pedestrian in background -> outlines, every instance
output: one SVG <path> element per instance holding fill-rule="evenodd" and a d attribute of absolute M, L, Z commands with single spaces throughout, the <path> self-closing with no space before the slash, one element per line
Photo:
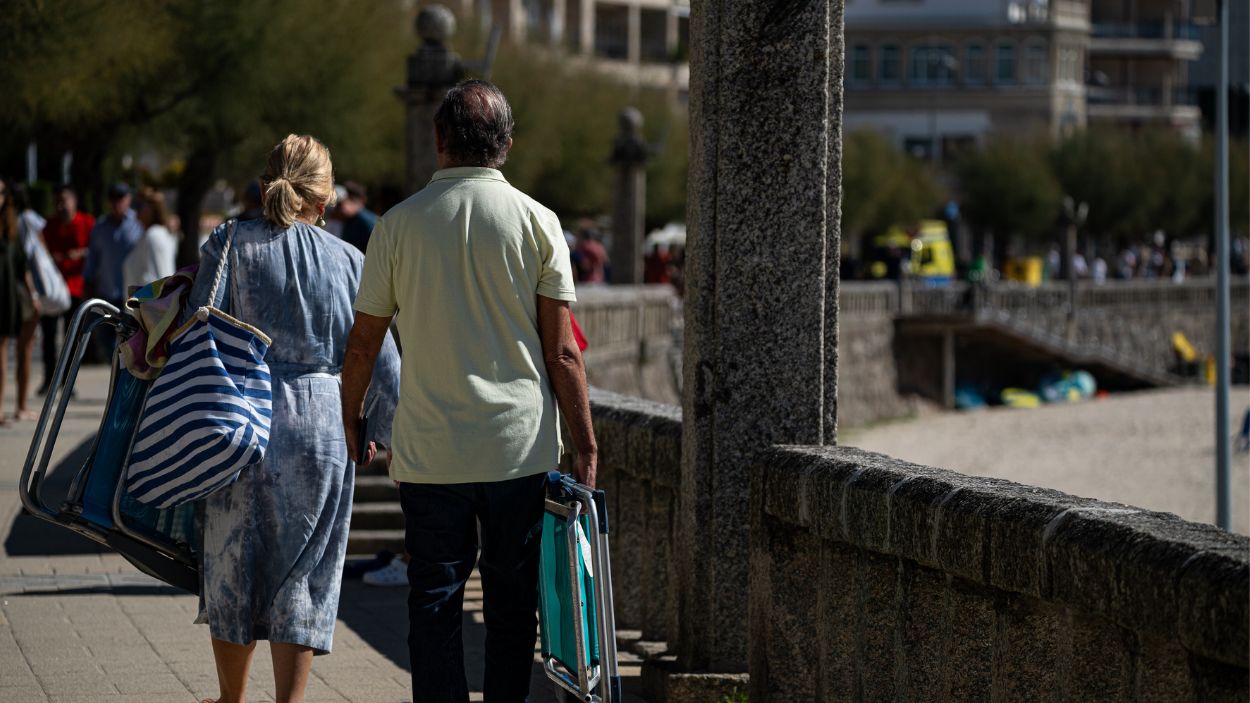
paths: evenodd
<path fill-rule="evenodd" d="M 363 255 L 315 225 L 334 198 L 330 153 L 313 137 L 290 135 L 271 151 L 262 180 L 264 218 L 219 226 L 206 242 L 188 308 L 213 304 L 273 338 L 266 357 L 271 377 L 273 404 L 269 441 L 264 460 L 243 470 L 235 482 L 205 499 L 199 622 L 209 625 L 223 703 L 244 701 L 255 640 L 269 640 L 278 702 L 302 701 L 314 654 L 330 653 L 337 614 L 354 488 L 354 471 L 344 444 L 339 378 L 363 263 Z M 370 439 L 387 446 L 398 390 L 398 354 L 388 336 L 379 356 L 369 395 Z M 219 300 L 208 299 L 222 251 L 228 251 Z"/>
<path fill-rule="evenodd" d="M 96 220 L 90 215 L 79 211 L 76 192 L 69 184 L 61 184 L 54 191 L 56 212 L 44 228 L 43 239 L 56 265 L 64 278 L 71 297 L 71 308 L 62 315 L 41 317 L 42 352 L 44 365 L 44 376 L 39 391 L 41 395 L 47 393 L 58 358 L 58 344 L 62 326 L 67 335 L 70 321 L 84 299 L 85 285 L 83 274 L 88 250 L 89 237 Z"/>
<path fill-rule="evenodd" d="M 42 233 L 47 223 L 33 206 L 29 189 L 24 184 L 15 184 L 8 196 L 12 198 L 17 217 L 17 226 L 18 234 L 33 282 L 37 268 L 35 264 L 37 257 L 42 255 L 39 249 L 44 248 Z M 38 416 L 26 409 L 29 390 L 29 382 L 32 371 L 32 362 L 35 333 L 44 317 L 37 313 L 24 320 L 18 340 L 16 355 L 18 367 L 17 410 L 15 416 L 18 420 L 33 419 Z"/>
<path fill-rule="evenodd" d="M 366 191 L 360 184 L 353 181 L 347 181 L 344 185 L 346 196 L 336 207 L 342 222 L 341 236 L 343 240 L 354 246 L 364 254 L 366 251 L 369 240 L 377 221 L 377 215 L 366 207 L 367 199 Z"/>
<path fill-rule="evenodd" d="M 27 257 L 18 230 L 17 211 L 7 182 L 0 179 L 0 397 L 3 397 L 3 387 L 7 376 L 8 342 L 10 338 L 32 335 L 40 312 L 33 282 L 27 263 Z M 17 358 L 17 371 L 16 418 L 28 419 L 32 416 L 25 406 L 30 376 L 30 355 L 23 356 L 19 351 Z M 7 419 L 0 409 L 0 426 L 7 425 Z"/>
<path fill-rule="evenodd" d="M 600 236 L 598 229 L 590 223 L 583 223 L 578 232 L 578 244 L 576 248 L 576 258 L 578 262 L 579 282 L 591 284 L 601 284 L 606 282 L 606 270 L 608 262 L 608 255 L 606 249 L 599 240 Z"/>
<path fill-rule="evenodd" d="M 506 702 L 527 700 L 536 638 L 539 552 L 545 473 L 556 468 L 560 459 L 559 418 L 562 413 L 578 455 L 573 470 L 577 480 L 593 486 L 597 461 L 582 358 L 571 327 L 569 303 L 576 298 L 568 250 L 557 216 L 509 184 L 499 171 L 512 144 L 513 114 L 503 94 L 488 82 L 467 80 L 449 91 L 434 116 L 438 170 L 424 189 L 388 211 L 379 222 L 370 245 L 344 366 L 343 415 L 348 448 L 354 447 L 374 359 L 395 317 L 405 353 L 390 475 L 399 482 L 409 563 L 409 657 L 414 702 L 468 702 L 461 627 L 465 584 L 476 562 L 481 573 L 486 623 L 484 700 Z"/>
<path fill-rule="evenodd" d="M 109 211 L 97 221 L 89 236 L 87 257 L 83 275 L 88 293 L 121 308 L 127 298 L 123 269 L 125 260 L 143 235 L 143 228 L 131 207 L 132 197 L 130 189 L 125 183 L 118 182 L 108 188 Z"/>
<path fill-rule="evenodd" d="M 153 281 L 172 275 L 175 270 L 178 241 L 168 228 L 169 219 L 163 194 L 153 190 L 148 190 L 143 193 L 137 216 L 145 231 L 123 263 L 123 280 L 127 295 L 132 291 Z"/>

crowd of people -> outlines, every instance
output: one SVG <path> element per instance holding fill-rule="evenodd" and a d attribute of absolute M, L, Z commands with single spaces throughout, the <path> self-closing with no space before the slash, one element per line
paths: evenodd
<path fill-rule="evenodd" d="M 28 407 L 36 329 L 41 330 L 44 377 L 38 393 L 47 393 L 58 356 L 59 339 L 79 305 L 88 297 L 99 297 L 121 308 L 130 290 L 174 272 L 178 240 L 170 229 L 170 217 L 161 193 L 145 189 L 136 201 L 129 185 L 119 182 L 107 188 L 108 208 L 99 218 L 80 210 L 77 191 L 67 183 L 54 189 L 54 212 L 46 219 L 35 205 L 30 191 L 23 185 L 0 179 L 0 393 L 6 380 L 7 340 L 17 339 L 17 388 L 14 420 L 31 420 L 36 416 Z M 9 418 L 0 411 L 0 425 L 8 424 Z M 56 299 L 58 290 L 66 297 L 63 302 Z M 51 265 L 39 266 L 40 261 L 50 261 Z"/>

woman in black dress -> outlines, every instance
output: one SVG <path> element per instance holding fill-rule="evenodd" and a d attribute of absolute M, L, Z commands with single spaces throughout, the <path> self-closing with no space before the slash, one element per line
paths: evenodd
<path fill-rule="evenodd" d="M 27 258 L 18 233 L 16 210 L 7 181 L 0 180 L 0 397 L 2 397 L 5 378 L 7 374 L 8 341 L 21 335 L 24 321 L 39 316 L 38 302 L 34 294 L 34 286 L 27 263 Z M 22 355 L 18 354 L 18 370 L 19 386 L 30 377 L 29 368 L 20 368 L 23 364 Z M 19 388 L 17 414 L 19 418 L 29 413 L 21 404 L 26 395 L 25 388 Z M 0 426 L 6 425 L 8 421 L 0 408 Z"/>

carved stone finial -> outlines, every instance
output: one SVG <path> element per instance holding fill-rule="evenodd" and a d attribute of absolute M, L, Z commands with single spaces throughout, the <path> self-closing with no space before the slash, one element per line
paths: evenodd
<path fill-rule="evenodd" d="M 417 35 L 425 42 L 436 44 L 443 44 L 454 34 L 456 27 L 455 15 L 446 6 L 439 4 L 431 4 L 421 9 L 416 19 L 415 27 Z"/>
<path fill-rule="evenodd" d="M 626 107 L 619 113 L 618 120 L 620 130 L 614 140 L 613 146 L 612 161 L 619 164 L 641 164 L 647 161 L 650 149 L 642 137 L 643 116 L 641 112 L 633 107 Z"/>

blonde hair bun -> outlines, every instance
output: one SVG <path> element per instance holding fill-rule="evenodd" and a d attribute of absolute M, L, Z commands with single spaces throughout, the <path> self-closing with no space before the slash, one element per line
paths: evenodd
<path fill-rule="evenodd" d="M 318 205 L 331 205 L 334 197 L 332 165 L 328 149 L 312 136 L 291 134 L 275 146 L 269 155 L 265 171 L 261 180 L 263 188 L 262 203 L 265 218 L 275 225 L 287 229 L 301 214 L 314 215 Z"/>

